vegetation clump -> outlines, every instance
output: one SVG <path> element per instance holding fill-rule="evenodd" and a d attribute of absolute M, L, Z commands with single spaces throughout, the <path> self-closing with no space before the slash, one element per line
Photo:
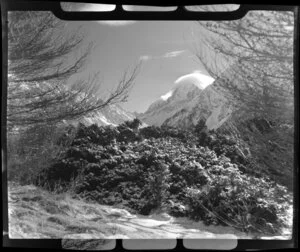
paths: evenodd
<path fill-rule="evenodd" d="M 175 216 L 185 216 L 195 220 L 201 220 L 208 224 L 230 225 L 244 231 L 256 231 L 274 233 L 285 225 L 281 217 L 291 202 L 291 196 L 285 187 L 277 184 L 265 176 L 256 176 L 240 168 L 248 164 L 233 158 L 227 147 L 235 146 L 233 139 L 213 133 L 207 133 L 208 141 L 201 147 L 201 134 L 193 132 L 195 138 L 189 138 L 181 130 L 169 128 L 149 127 L 139 128 L 139 124 L 127 122 L 115 128 L 92 125 L 88 127 L 81 124 L 71 145 L 66 151 L 64 157 L 38 174 L 35 181 L 39 185 L 54 189 L 59 180 L 61 187 L 85 198 L 102 204 L 122 206 L 136 213 L 147 215 L 158 209 L 163 209 Z"/>

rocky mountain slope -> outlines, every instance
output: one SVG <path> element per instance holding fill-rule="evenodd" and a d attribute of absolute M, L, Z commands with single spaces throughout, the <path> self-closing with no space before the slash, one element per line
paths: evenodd
<path fill-rule="evenodd" d="M 191 128 L 197 124 L 200 119 L 204 119 L 209 130 L 216 129 L 222 125 L 222 123 L 226 121 L 232 113 L 232 109 L 230 104 L 228 100 L 216 89 L 217 83 L 214 83 L 203 90 L 199 95 L 195 97 L 173 115 L 167 118 L 166 119 L 163 124 L 165 125 L 178 127 L 183 128 Z"/>
<path fill-rule="evenodd" d="M 173 116 L 178 112 L 184 107 L 187 106 L 190 101 L 199 96 L 202 91 L 199 87 L 192 83 L 182 83 L 177 85 L 171 90 L 166 94 L 162 96 L 156 101 L 149 106 L 148 110 L 144 113 L 139 115 L 139 119 L 150 125 L 160 126 L 164 123 L 166 119 Z"/>
<path fill-rule="evenodd" d="M 157 126 L 164 125 L 173 126 L 183 128 L 190 128 L 197 124 L 200 119 L 205 119 L 208 129 L 214 129 L 220 126 L 230 116 L 232 109 L 228 100 L 222 93 L 218 91 L 218 81 L 216 81 L 212 84 L 204 88 L 199 87 L 192 82 L 188 82 L 180 83 L 177 85 L 165 95 L 151 105 L 145 113 L 139 115 L 139 119 L 140 119 L 148 124 Z M 168 97 L 165 100 L 164 97 Z"/>

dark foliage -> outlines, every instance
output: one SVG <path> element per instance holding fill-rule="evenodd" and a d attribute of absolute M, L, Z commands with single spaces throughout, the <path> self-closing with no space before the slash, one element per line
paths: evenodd
<path fill-rule="evenodd" d="M 273 232 L 284 224 L 280 217 L 287 207 L 290 197 L 285 188 L 266 178 L 249 175 L 246 166 L 242 164 L 243 160 L 233 163 L 232 159 L 239 154 L 229 149 L 236 146 L 235 142 L 226 136 L 211 132 L 206 132 L 206 146 L 197 146 L 197 135 L 194 135 L 195 143 L 188 140 L 190 136 L 183 131 L 172 128 L 147 127 L 139 129 L 138 125 L 131 122 L 120 125 L 117 128 L 79 125 L 77 136 L 63 158 L 40 174 L 36 182 L 42 185 L 47 184 L 51 190 L 59 180 L 65 188 L 87 199 L 110 205 L 120 205 L 137 213 L 148 215 L 155 209 L 164 208 L 171 214 L 175 216 L 186 216 L 196 220 L 201 220 L 208 224 L 215 224 L 230 225 L 245 231 L 252 231 Z"/>

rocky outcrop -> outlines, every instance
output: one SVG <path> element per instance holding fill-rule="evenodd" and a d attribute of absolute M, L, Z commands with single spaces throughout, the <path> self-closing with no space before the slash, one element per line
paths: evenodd
<path fill-rule="evenodd" d="M 250 120 L 249 120 L 247 124 L 249 129 L 253 132 L 258 131 L 263 134 L 269 132 L 271 132 L 270 131 L 272 127 L 271 122 L 263 118 L 254 118 Z"/>

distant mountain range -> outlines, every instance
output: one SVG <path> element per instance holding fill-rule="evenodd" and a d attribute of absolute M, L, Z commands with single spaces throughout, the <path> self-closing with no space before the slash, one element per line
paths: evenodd
<path fill-rule="evenodd" d="M 79 121 L 87 126 L 88 126 L 92 124 L 96 124 L 100 126 L 104 126 L 109 125 L 116 126 L 126 121 L 130 121 L 137 117 L 134 114 L 127 111 L 120 107 L 119 105 L 114 104 L 106 107 L 98 111 L 90 113 L 89 115 L 85 116 L 84 116 L 78 120 L 75 121 L 75 120 L 70 123 L 74 124 L 78 124 Z"/>
<path fill-rule="evenodd" d="M 125 121 L 132 120 L 137 117 L 143 122 L 148 125 L 160 126 L 165 125 L 188 129 L 194 126 L 201 119 L 205 119 L 208 129 L 217 129 L 229 118 L 233 111 L 231 103 L 218 89 L 219 81 L 214 81 L 211 85 L 207 85 L 205 76 L 202 83 L 201 80 L 189 79 L 180 77 L 178 80 L 183 80 L 175 83 L 173 88 L 164 95 L 161 96 L 158 100 L 154 101 L 144 113 L 130 112 L 126 111 L 118 105 L 111 105 L 99 111 L 93 113 L 80 119 L 81 122 L 87 125 L 95 123 L 99 125 L 110 125 L 115 126 Z"/>

